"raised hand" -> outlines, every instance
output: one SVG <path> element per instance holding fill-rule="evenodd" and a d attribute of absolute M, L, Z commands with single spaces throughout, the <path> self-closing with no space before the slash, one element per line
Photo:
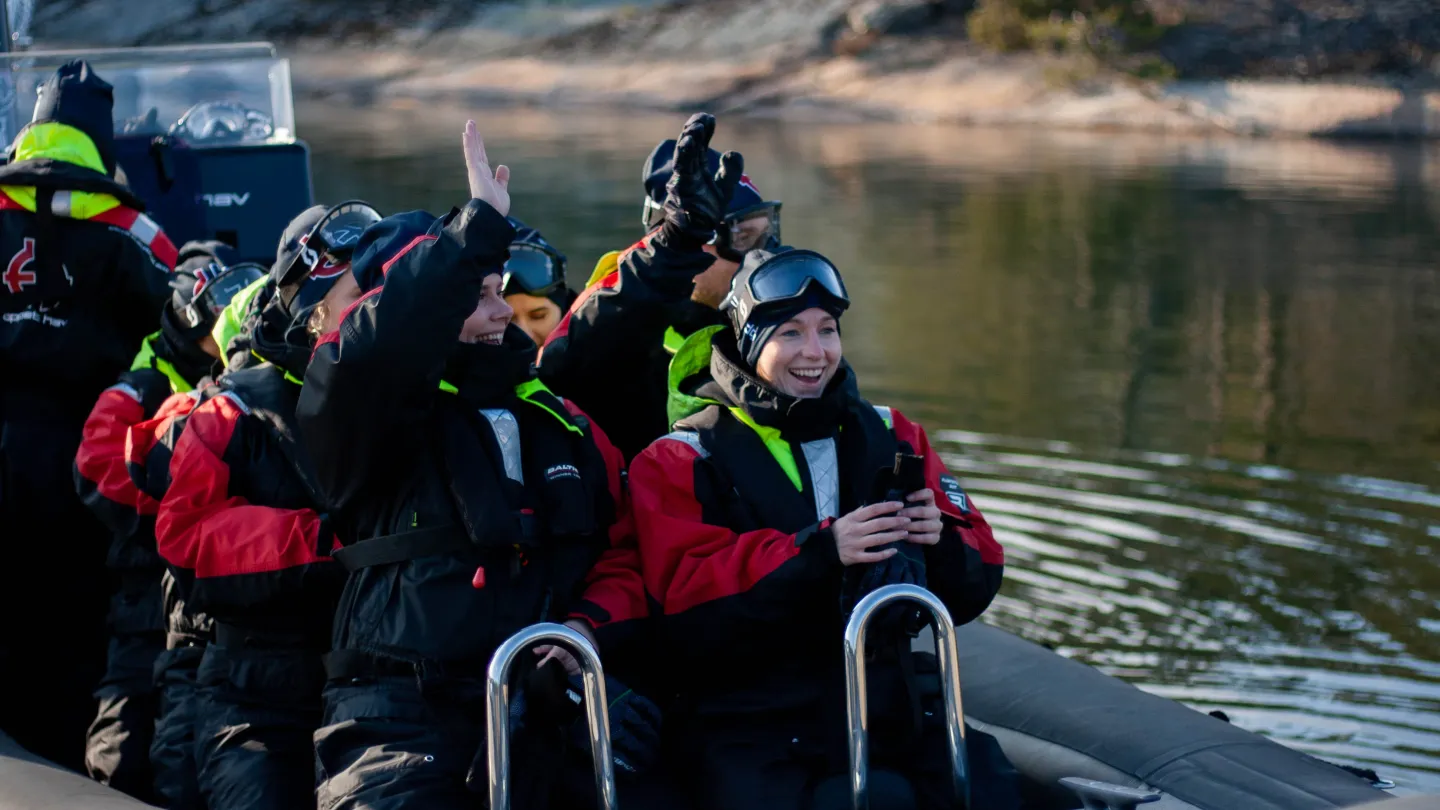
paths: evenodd
<path fill-rule="evenodd" d="M 508 215 L 510 207 L 510 198 L 508 190 L 510 171 L 507 166 L 501 165 L 492 172 L 483 141 L 473 120 L 468 120 L 462 138 L 470 194 L 472 198 L 486 202 L 503 216 Z"/>
<path fill-rule="evenodd" d="M 698 113 L 690 118 L 677 141 L 673 173 L 667 185 L 666 209 L 666 230 L 688 236 L 702 244 L 709 241 L 723 224 L 724 215 L 744 170 L 743 157 L 737 152 L 727 152 L 721 157 L 719 170 L 712 177 L 707 166 L 709 144 L 715 130 L 715 117 L 706 113 Z"/>

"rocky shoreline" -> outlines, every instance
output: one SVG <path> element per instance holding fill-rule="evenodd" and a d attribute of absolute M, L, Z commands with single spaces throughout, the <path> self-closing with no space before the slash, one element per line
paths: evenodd
<path fill-rule="evenodd" d="M 933 9 L 934 21 L 906 26 L 884 17 L 887 30 L 865 32 L 881 3 L 850 0 L 709 0 L 698 2 L 588 0 L 557 5 L 522 2 L 481 2 L 472 6 L 439 0 L 409 0 L 407 26 L 378 25 L 396 0 L 355 0 L 341 7 L 325 0 L 174 0 L 159 14 L 98 26 L 111 0 L 59 0 L 42 8 L 35 30 L 41 44 L 105 46 L 270 38 L 291 58 L 299 97 L 363 104 L 428 101 L 674 110 L 708 109 L 720 113 L 836 121 L 882 120 L 1001 126 L 1277 137 L 1440 137 L 1440 85 L 1424 76 L 1307 80 L 1284 76 L 1144 81 L 1112 71 L 1081 70 L 1065 55 L 991 53 L 966 40 L 935 0 L 910 0 L 908 6 Z"/>

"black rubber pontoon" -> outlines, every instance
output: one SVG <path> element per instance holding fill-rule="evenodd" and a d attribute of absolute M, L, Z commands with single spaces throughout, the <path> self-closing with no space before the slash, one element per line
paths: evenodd
<path fill-rule="evenodd" d="M 0 810 L 37 810 L 54 808 L 68 810 L 145 810 L 152 807 L 95 782 L 87 777 L 62 768 L 30 753 L 0 731 Z"/>
<path fill-rule="evenodd" d="M 965 717 L 972 725 L 994 735 L 1027 782 L 1027 807 L 1070 810 L 1078 806 L 1077 798 L 1058 784 L 1062 777 L 1081 777 L 1129 787 L 1148 787 L 1163 793 L 1161 801 L 1142 805 L 1147 810 L 1316 810 L 1356 806 L 1388 798 L 1388 794 L 1344 770 L 1166 698 L 1155 696 L 1002 630 L 974 622 L 958 630 Z"/>

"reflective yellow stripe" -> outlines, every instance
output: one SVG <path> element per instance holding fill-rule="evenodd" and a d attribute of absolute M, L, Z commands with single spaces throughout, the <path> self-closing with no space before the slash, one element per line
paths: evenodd
<path fill-rule="evenodd" d="M 797 491 L 803 491 L 803 484 L 790 445 L 781 437 L 779 429 L 759 425 L 741 407 L 733 406 L 728 409 L 735 418 L 755 431 L 795 487 Z"/>
<path fill-rule="evenodd" d="M 160 333 L 156 332 L 144 339 L 140 350 L 132 362 L 131 370 L 151 369 L 159 371 L 169 379 L 173 393 L 192 390 L 195 386 L 183 378 L 172 364 L 155 355 L 152 342 L 160 338 Z"/>
<path fill-rule="evenodd" d="M 91 219 L 121 205 L 118 199 L 111 195 L 87 192 L 62 192 L 68 196 L 68 213 L 59 212 L 61 192 L 57 192 L 51 211 L 59 215 L 74 219 Z M 36 212 L 36 188 L 27 186 L 6 186 L 0 188 L 6 195 L 29 211 Z"/>
<path fill-rule="evenodd" d="M 540 380 L 534 379 L 516 386 L 514 390 L 518 397 L 529 404 L 545 411 L 561 422 L 567 430 L 584 436 L 584 430 L 574 424 L 570 418 L 557 412 L 544 403 L 530 398 L 536 393 L 545 393 L 555 396 Z M 439 384 L 439 390 L 451 394 L 458 394 L 458 390 L 454 385 L 442 380 Z"/>
<path fill-rule="evenodd" d="M 541 392 L 555 396 L 539 379 L 533 379 L 516 387 L 516 394 L 524 401 L 549 413 L 562 423 L 568 430 L 584 436 L 584 431 L 573 423 L 571 419 L 556 412 L 544 403 L 530 398 L 536 394 Z"/>

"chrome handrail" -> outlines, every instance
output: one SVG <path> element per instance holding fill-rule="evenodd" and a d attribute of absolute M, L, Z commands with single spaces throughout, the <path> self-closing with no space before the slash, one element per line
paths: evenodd
<path fill-rule="evenodd" d="M 932 614 L 945 705 L 947 740 L 951 756 L 955 791 L 961 809 L 970 808 L 969 771 L 966 749 L 955 627 L 945 606 L 931 591 L 912 585 L 896 584 L 878 588 L 861 599 L 854 609 L 845 630 L 844 647 L 846 674 L 850 772 L 853 810 L 868 810 L 868 716 L 865 653 L 865 639 L 868 622 L 879 609 L 899 601 L 918 602 Z"/>
<path fill-rule="evenodd" d="M 545 642 L 562 644 L 577 656 L 582 670 L 585 709 L 595 773 L 596 789 L 602 810 L 618 810 L 611 747 L 605 680 L 598 654 L 588 640 L 571 628 L 556 623 L 541 623 L 526 628 L 507 639 L 493 654 L 487 670 L 487 723 L 488 727 L 487 768 L 490 810 L 509 810 L 511 792 L 510 755 L 509 673 L 515 658 L 523 652 Z"/>

